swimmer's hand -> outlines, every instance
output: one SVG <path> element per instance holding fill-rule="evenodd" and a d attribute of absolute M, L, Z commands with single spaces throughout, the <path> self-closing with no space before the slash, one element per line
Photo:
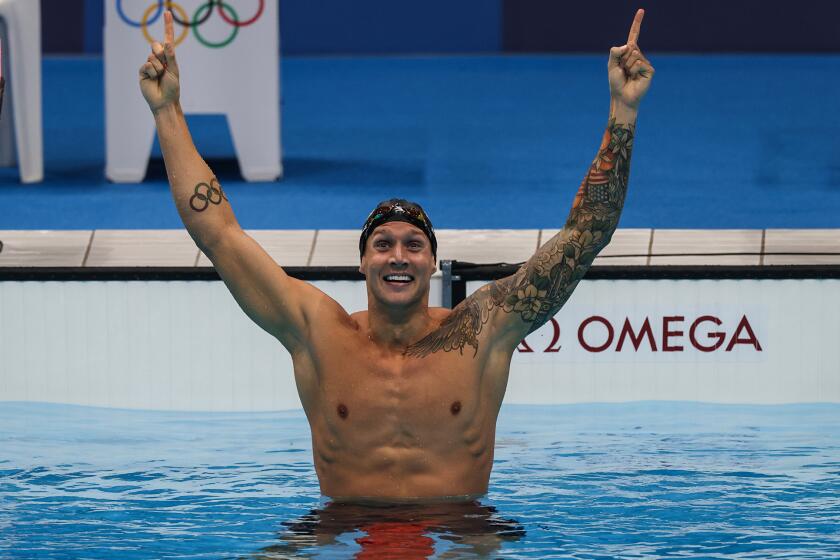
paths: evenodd
<path fill-rule="evenodd" d="M 650 63 L 641 52 L 638 46 L 638 40 L 640 28 L 645 10 L 639 9 L 636 14 L 629 33 L 627 44 L 619 47 L 613 47 L 610 51 L 608 70 L 611 97 L 614 104 L 618 103 L 629 109 L 636 110 L 649 87 L 655 71 Z"/>
<path fill-rule="evenodd" d="M 152 112 L 156 113 L 162 109 L 178 103 L 180 91 L 178 65 L 175 57 L 173 21 L 171 10 L 166 10 L 164 14 L 165 28 L 164 46 L 157 42 L 152 45 L 152 53 L 140 69 L 139 74 L 141 91 Z"/>

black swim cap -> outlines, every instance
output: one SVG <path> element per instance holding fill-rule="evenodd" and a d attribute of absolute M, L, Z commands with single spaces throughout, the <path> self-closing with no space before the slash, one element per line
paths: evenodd
<path fill-rule="evenodd" d="M 436 261 L 437 242 L 432 224 L 426 213 L 419 204 L 402 199 L 395 198 L 380 202 L 377 206 L 369 215 L 363 227 L 359 242 L 360 256 L 364 255 L 366 247 L 366 241 L 377 227 L 387 222 L 400 221 L 406 222 L 422 230 L 430 242 L 433 255 Z"/>

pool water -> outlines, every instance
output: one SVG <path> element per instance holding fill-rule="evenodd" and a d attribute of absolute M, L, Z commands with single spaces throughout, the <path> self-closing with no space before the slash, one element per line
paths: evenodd
<path fill-rule="evenodd" d="M 739 406 L 660 402 L 656 403 L 502 407 L 495 464 L 488 495 L 475 503 L 383 506 L 332 504 L 320 497 L 312 462 L 308 428 L 302 412 L 252 413 L 178 413 L 116 410 L 30 403 L 0 403 L 0 558 L 380 558 L 639 558 L 660 557 L 723 558 L 840 558 L 840 405 Z"/>

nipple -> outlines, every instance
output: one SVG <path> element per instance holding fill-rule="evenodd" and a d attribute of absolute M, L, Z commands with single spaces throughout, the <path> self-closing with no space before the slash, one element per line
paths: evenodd
<path fill-rule="evenodd" d="M 456 415 L 459 413 L 461 409 L 461 405 L 460 401 L 456 401 L 451 405 L 450 410 L 452 414 L 452 415 Z"/>
<path fill-rule="evenodd" d="M 340 418 L 345 419 L 347 418 L 349 411 L 348 413 L 348 408 L 343 404 L 339 404 L 337 407 L 337 412 Z"/>

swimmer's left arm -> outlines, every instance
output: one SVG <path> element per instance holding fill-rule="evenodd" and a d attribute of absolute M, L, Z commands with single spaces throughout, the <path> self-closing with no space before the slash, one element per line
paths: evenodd
<path fill-rule="evenodd" d="M 569 298 L 600 250 L 606 246 L 616 228 L 624 202 L 630 170 L 630 157 L 633 146 L 634 123 L 620 122 L 613 116 L 605 133 L 601 146 L 578 191 L 564 228 L 546 243 L 512 275 L 482 287 L 458 305 L 438 329 L 409 348 L 408 355 L 423 356 L 438 351 L 463 350 L 469 345 L 476 354 L 479 348 L 479 335 L 489 325 L 491 341 L 501 343 L 501 348 L 513 350 L 525 336 L 539 328 L 556 314 Z"/>
<path fill-rule="evenodd" d="M 438 351 L 463 350 L 469 345 L 477 354 L 479 346 L 479 335 L 489 322 L 492 339 L 502 343 L 503 347 L 513 349 L 522 338 L 545 323 L 559 311 L 588 270 L 598 252 L 607 245 L 617 226 L 624 202 L 629 176 L 629 167 L 635 124 L 628 122 L 619 123 L 612 117 L 598 153 L 578 191 L 564 228 L 544 245 L 513 275 L 483 286 L 456 307 L 440 328 L 410 347 L 407 354 L 421 356 Z"/>
<path fill-rule="evenodd" d="M 494 298 L 500 299 L 498 321 L 504 326 L 499 332 L 514 348 L 520 339 L 549 321 L 563 306 L 586 273 L 597 255 L 609 242 L 619 222 L 627 191 L 638 107 L 653 78 L 654 69 L 638 48 L 638 38 L 644 11 L 638 10 L 631 26 L 627 44 L 610 49 L 608 68 L 611 97 L 609 122 L 596 156 L 589 168 L 577 193 L 563 229 L 545 244 L 510 278 L 504 279 L 488 290 L 502 292 Z"/>
<path fill-rule="evenodd" d="M 560 310 L 590 267 L 596 256 L 609 242 L 618 224 L 627 192 L 635 126 L 634 119 L 619 120 L 613 112 L 600 147 L 576 195 L 566 222 L 562 230 L 548 241 L 511 277 L 500 282 L 498 288 L 505 294 L 500 309 L 513 320 L 507 322 L 502 315 L 501 320 L 508 323 L 516 342 L 548 321 Z"/>
<path fill-rule="evenodd" d="M 599 149 L 578 191 L 563 229 L 545 244 L 513 275 L 482 287 L 456 307 L 440 328 L 410 347 L 407 354 L 421 356 L 438 351 L 463 350 L 468 345 L 477 353 L 479 346 L 479 335 L 487 324 L 491 340 L 507 350 L 513 350 L 522 338 L 551 319 L 565 303 L 588 270 L 598 252 L 608 244 L 618 224 L 627 190 L 637 111 L 641 99 L 648 89 L 654 70 L 638 49 L 636 41 L 644 11 L 638 10 L 626 46 L 611 48 L 608 66 L 611 95 L 610 118 Z"/>

